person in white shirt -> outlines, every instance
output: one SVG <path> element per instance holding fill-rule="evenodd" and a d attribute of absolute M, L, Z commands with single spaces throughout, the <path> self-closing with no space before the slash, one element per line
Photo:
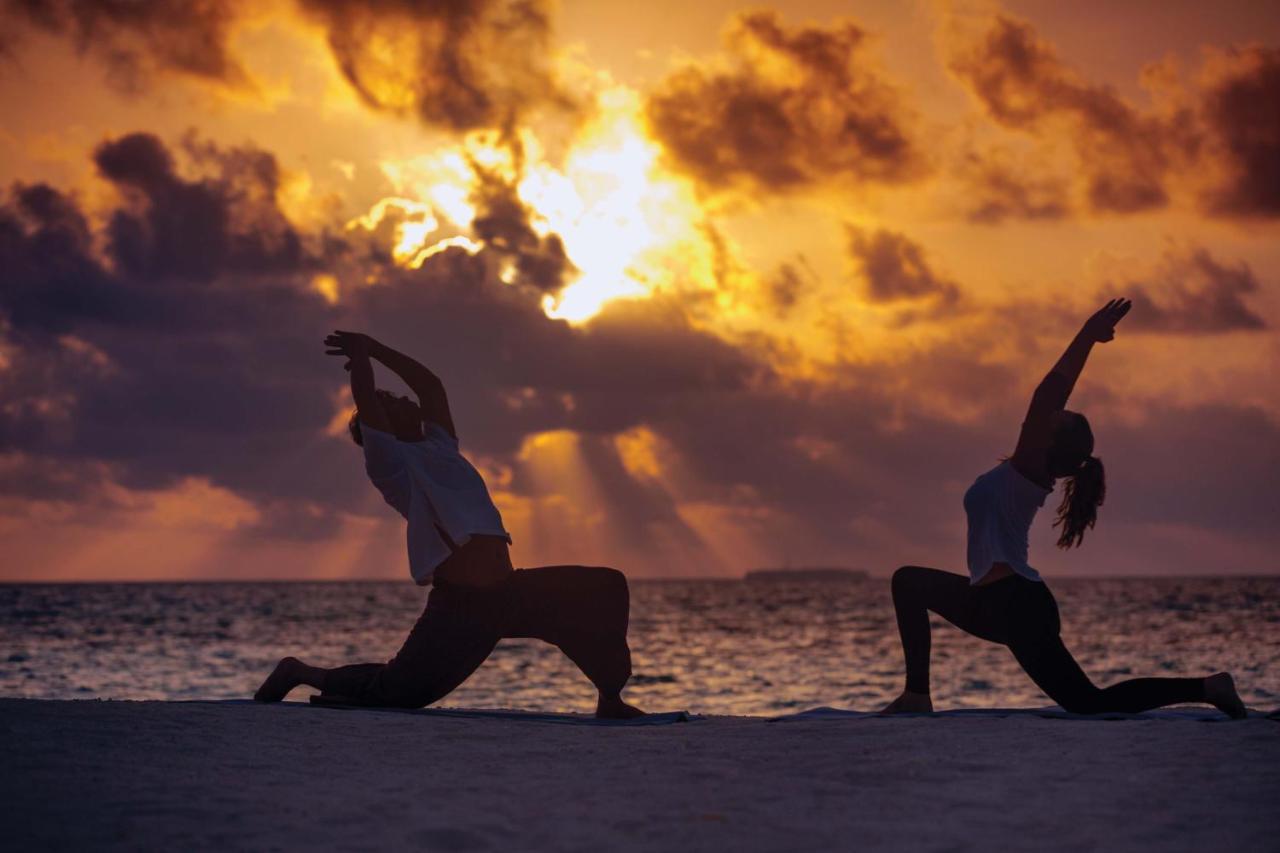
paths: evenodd
<path fill-rule="evenodd" d="M 1136 678 L 1099 689 L 1084 673 L 1061 640 L 1057 602 L 1037 571 L 1028 564 L 1028 533 L 1036 513 L 1061 477 L 1066 483 L 1055 526 L 1063 528 L 1057 545 L 1065 550 L 1081 544 L 1086 530 L 1092 528 L 1106 492 L 1102 462 L 1093 455 L 1094 437 L 1085 416 L 1064 408 L 1094 344 L 1112 341 L 1116 324 L 1129 312 L 1129 300 L 1112 300 L 1088 320 L 1034 394 L 1013 456 L 977 478 L 963 498 L 968 524 L 968 577 L 931 568 L 904 565 L 892 578 L 892 593 L 906 664 L 906 688 L 886 709 L 885 713 L 932 712 L 929 679 L 930 637 L 929 610 L 970 634 L 1007 646 L 1032 680 L 1065 711 L 1080 713 L 1133 713 L 1178 703 L 1210 703 L 1234 718 L 1247 715 L 1229 672 L 1201 678 Z"/>
<path fill-rule="evenodd" d="M 397 654 L 388 663 L 359 663 L 328 669 L 309 665 L 292 656 L 282 659 L 254 696 L 261 702 L 281 701 L 293 688 L 306 684 L 320 690 L 320 702 L 388 707 L 420 707 L 440 700 L 476 671 L 502 638 L 533 637 L 557 645 L 598 689 L 597 717 L 630 718 L 644 713 L 621 699 L 621 692 L 632 672 L 628 643 L 629 591 L 625 576 L 613 568 L 568 565 L 514 570 L 509 553 L 510 537 L 478 471 L 462 455 L 442 382 L 423 365 L 361 333 L 338 331 L 325 339 L 328 354 L 346 357 L 356 409 L 349 424 L 353 440 L 364 449 L 366 472 L 387 502 L 406 519 L 410 575 L 418 585 L 433 585 L 424 611 Z M 375 388 L 373 360 L 391 369 L 414 391 L 417 401 Z"/>

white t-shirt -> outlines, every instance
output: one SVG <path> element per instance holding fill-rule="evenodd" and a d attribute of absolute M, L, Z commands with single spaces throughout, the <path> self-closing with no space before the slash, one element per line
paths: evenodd
<path fill-rule="evenodd" d="M 407 520 L 407 542 L 411 577 L 419 585 L 429 585 L 436 568 L 451 554 L 449 540 L 459 547 L 475 535 L 491 535 L 511 539 L 479 473 L 460 453 L 457 439 L 437 424 L 428 424 L 422 441 L 404 442 L 392 435 L 360 423 L 367 474 L 387 502 Z"/>
<path fill-rule="evenodd" d="M 1046 489 L 1023 476 L 1009 461 L 1005 461 L 978 477 L 966 492 L 963 499 L 968 524 L 967 561 L 972 584 L 978 583 L 990 570 L 994 563 L 1007 563 L 1017 574 L 1034 581 L 1041 581 L 1039 573 L 1028 564 L 1028 535 L 1036 513 L 1053 489 Z"/>

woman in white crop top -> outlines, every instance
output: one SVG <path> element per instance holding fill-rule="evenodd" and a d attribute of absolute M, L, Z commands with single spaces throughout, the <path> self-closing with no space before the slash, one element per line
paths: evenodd
<path fill-rule="evenodd" d="M 637 717 L 643 712 L 623 701 L 620 694 L 632 671 L 628 644 L 629 592 L 625 575 L 611 568 L 568 565 L 514 570 L 508 552 L 510 537 L 479 473 L 462 454 L 443 385 L 433 373 L 413 359 L 362 334 L 338 331 L 324 340 L 329 354 L 344 356 L 357 409 L 350 422 L 351 436 L 364 450 L 366 472 L 387 503 L 406 519 L 409 571 L 416 584 L 433 586 L 423 613 L 395 657 L 386 663 L 361 663 L 331 668 L 314 667 L 292 657 L 283 658 L 254 696 L 261 701 L 281 701 L 295 686 L 310 685 L 322 691 L 313 701 L 367 706 L 422 707 L 447 695 L 479 667 L 502 638 L 537 638 L 558 646 L 594 684 L 598 692 L 597 716 L 615 718 Z M 391 369 L 414 391 L 417 401 L 375 388 L 373 360 Z"/>
<path fill-rule="evenodd" d="M 967 555 L 969 577 L 924 567 L 904 566 L 893 575 L 892 592 L 906 663 L 906 685 L 902 694 L 884 710 L 889 713 L 932 711 L 929 680 L 930 632 L 928 611 L 935 612 L 966 632 L 1008 646 L 1033 681 L 1065 710 L 1078 713 L 1137 712 L 1176 703 L 1209 702 L 1234 718 L 1246 715 L 1230 674 L 1224 672 L 1204 678 L 1138 678 L 1100 689 L 1090 681 L 1062 642 L 1056 600 L 1028 560 L 1028 533 L 1036 513 L 1060 478 L 1065 482 L 1055 524 L 1062 529 L 1057 545 L 1065 550 L 1082 543 L 1085 531 L 1093 527 L 1106 490 L 1102 462 L 1093 455 L 1094 438 L 1086 418 L 1064 408 L 1094 344 L 1113 340 L 1115 325 L 1130 311 L 1130 301 L 1113 299 L 1087 321 L 1034 394 L 1013 456 L 978 477 L 963 497 L 968 526 Z"/>

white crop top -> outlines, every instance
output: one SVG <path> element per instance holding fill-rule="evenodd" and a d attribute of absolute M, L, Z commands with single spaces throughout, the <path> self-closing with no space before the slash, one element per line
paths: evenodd
<path fill-rule="evenodd" d="M 972 584 L 978 583 L 990 570 L 994 563 L 1006 563 L 1017 574 L 1034 581 L 1041 581 L 1039 573 L 1028 564 L 1028 534 L 1036 513 L 1052 490 L 1034 483 L 1017 471 L 1009 461 L 1004 461 L 989 471 L 979 476 L 965 493 L 963 501 L 967 519 L 967 561 Z"/>
<path fill-rule="evenodd" d="M 450 540 L 456 547 L 464 544 L 474 535 L 491 535 L 511 539 L 479 473 L 460 452 L 457 440 L 438 424 L 428 424 L 423 441 L 407 442 L 362 423 L 361 427 L 367 474 L 389 504 L 406 518 L 410 574 L 418 585 L 430 584 L 436 567 L 451 555 Z"/>

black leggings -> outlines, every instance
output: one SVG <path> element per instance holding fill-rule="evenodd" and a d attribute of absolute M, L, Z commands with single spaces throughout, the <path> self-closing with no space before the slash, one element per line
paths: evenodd
<path fill-rule="evenodd" d="M 933 611 L 961 629 L 982 639 L 1008 646 L 1031 680 L 1065 711 L 1088 714 L 1110 712 L 1135 713 L 1172 704 L 1206 701 L 1202 678 L 1142 678 L 1123 681 L 1101 690 L 1090 681 L 1062 642 L 1057 602 L 1045 584 L 1014 575 L 983 586 L 972 586 L 965 576 L 928 568 L 909 566 L 898 569 L 892 579 L 893 599 L 906 662 L 906 690 L 928 695 L 931 640 L 928 611 Z"/>
<path fill-rule="evenodd" d="M 617 696 L 631 675 L 631 659 L 628 645 L 629 589 L 623 573 L 604 567 L 556 566 L 508 571 L 503 580 L 483 588 L 437 580 L 424 611 L 395 657 L 387 663 L 352 664 L 327 671 L 322 694 L 351 704 L 415 708 L 434 703 L 457 687 L 482 664 L 502 638 L 537 638 L 558 646 L 607 698 Z"/>

